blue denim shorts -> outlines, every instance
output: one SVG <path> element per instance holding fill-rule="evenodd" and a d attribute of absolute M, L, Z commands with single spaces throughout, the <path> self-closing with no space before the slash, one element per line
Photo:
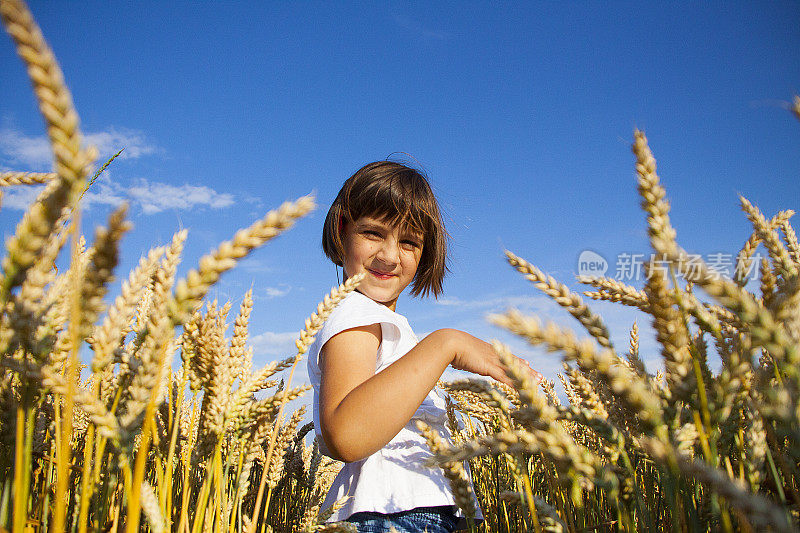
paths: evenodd
<path fill-rule="evenodd" d="M 346 521 L 355 524 L 359 533 L 389 533 L 393 526 L 398 533 L 453 533 L 460 522 L 459 518 L 454 515 L 453 508 L 449 506 L 423 507 L 397 513 L 385 514 L 373 512 L 359 512 L 350 516 Z"/>

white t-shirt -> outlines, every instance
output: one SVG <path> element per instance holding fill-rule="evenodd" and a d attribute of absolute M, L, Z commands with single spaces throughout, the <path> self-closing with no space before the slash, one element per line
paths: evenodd
<path fill-rule="evenodd" d="M 440 467 L 426 467 L 425 462 L 433 456 L 425 439 L 416 428 L 416 420 L 423 420 L 449 440 L 449 432 L 446 428 L 446 404 L 441 392 L 434 388 L 426 397 L 411 419 L 387 445 L 365 459 L 345 464 L 335 479 L 321 508 L 325 509 L 345 496 L 351 497 L 328 521 L 340 521 L 357 512 L 394 513 L 420 507 L 456 505 L 448 483 Z M 316 433 L 322 450 L 326 452 L 319 424 L 319 394 L 321 373 L 318 362 L 319 352 L 329 339 L 340 332 L 357 327 L 380 323 L 382 339 L 377 352 L 376 374 L 401 357 L 417 344 L 418 340 L 405 317 L 357 292 L 353 292 L 344 299 L 331 314 L 309 350 L 308 368 L 310 379 L 314 389 L 313 412 Z"/>

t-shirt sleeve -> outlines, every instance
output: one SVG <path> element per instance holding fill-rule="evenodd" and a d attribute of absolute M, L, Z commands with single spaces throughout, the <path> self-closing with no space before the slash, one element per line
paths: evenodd
<path fill-rule="evenodd" d="M 382 334 L 382 343 L 392 342 L 396 336 L 397 326 L 387 315 L 375 307 L 375 303 L 356 296 L 355 298 L 347 298 L 333 311 L 319 333 L 317 339 L 317 343 L 319 347 L 315 355 L 318 363 L 319 353 L 329 339 L 341 332 L 350 329 L 375 324 L 381 324 Z"/>

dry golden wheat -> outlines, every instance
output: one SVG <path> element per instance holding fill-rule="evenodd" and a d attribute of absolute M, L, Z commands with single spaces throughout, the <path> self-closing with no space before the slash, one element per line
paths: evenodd
<path fill-rule="evenodd" d="M 295 368 L 333 307 L 358 285 L 352 277 L 323 299 L 297 338 L 296 353 L 255 370 L 247 339 L 253 294 L 245 293 L 229 340 L 225 340 L 231 303 L 202 303 L 211 286 L 244 255 L 286 229 L 314 205 L 310 197 L 287 203 L 221 245 L 177 284 L 174 278 L 187 233 L 178 232 L 167 247 L 155 249 L 142 258 L 109 307 L 105 306 L 127 222 L 124 208 L 114 211 L 89 248 L 78 230 L 80 196 L 85 192 L 94 150 L 83 146 L 76 114 L 59 67 L 25 5 L 20 0 L 0 0 L 0 15 L 28 69 L 54 154 L 54 173 L 2 172 L 0 186 L 47 183 L 8 241 L 0 282 L 0 523 L 3 531 L 143 532 L 247 532 L 355 531 L 351 523 L 324 524 L 335 508 L 319 509 L 340 464 L 322 456 L 318 442 L 304 443 L 311 426 L 300 427 L 304 407 L 283 419 L 285 404 L 310 388 L 277 379 L 276 373 Z M 484 512 L 483 532 L 624 530 L 629 531 L 797 531 L 800 518 L 800 250 L 788 209 L 768 219 L 743 197 L 740 204 L 754 228 L 738 255 L 732 280 L 722 277 L 679 247 L 669 217 L 669 205 L 644 133 L 635 131 L 633 149 L 650 242 L 662 270 L 651 264 L 643 291 L 608 278 L 578 278 L 597 289 L 586 296 L 635 307 L 652 319 L 664 371 L 648 374 L 640 335 L 634 322 L 627 354 L 616 354 L 602 319 L 565 285 L 509 252 L 509 262 L 580 321 L 591 336 L 580 341 L 572 331 L 510 311 L 492 321 L 565 358 L 564 374 L 558 374 L 569 403 L 562 403 L 550 382 L 541 383 L 545 395 L 501 343 L 494 346 L 516 388 L 474 380 L 444 383 L 452 445 L 423 425 L 437 462 L 446 468 L 459 504 L 472 517 L 473 491 Z M 752 259 L 761 244 L 769 254 L 759 263 L 755 295 L 748 290 Z M 75 235 L 68 269 L 53 269 L 69 235 Z M 83 346 L 93 350 L 91 369 L 83 366 L 78 355 Z M 795 97 L 791 110 L 800 118 L 800 97 Z M 172 371 L 174 352 L 180 352 L 180 369 Z M 717 372 L 708 362 L 715 354 L 720 360 Z"/>
<path fill-rule="evenodd" d="M 19 172 L 2 172 L 0 175 L 0 187 L 16 185 L 24 185 L 45 184 L 57 178 L 59 174 L 53 173 Z"/>
<path fill-rule="evenodd" d="M 598 350 L 592 339 L 579 341 L 572 332 L 513 311 L 490 317 L 493 322 L 550 351 L 562 352 L 566 371 L 560 376 L 569 404 L 541 398 L 515 368 L 506 348 L 497 347 L 519 392 L 518 402 L 506 418 L 508 405 L 486 400 L 488 386 L 444 385 L 457 399 L 469 389 L 474 397 L 454 402 L 468 420 L 455 445 L 435 452 L 439 463 L 469 459 L 480 503 L 499 510 L 489 491 L 502 495 L 504 520 L 490 522 L 493 530 L 513 531 L 512 523 L 530 530 L 545 530 L 547 516 L 555 516 L 570 531 L 612 526 L 620 530 L 746 530 L 796 531 L 800 514 L 800 379 L 798 349 L 800 282 L 796 234 L 787 222 L 793 211 L 784 211 L 767 221 L 756 207 L 741 199 L 754 231 L 739 254 L 733 281 L 722 277 L 678 247 L 669 218 L 669 205 L 644 134 L 637 130 L 634 143 L 640 192 L 656 263 L 648 264 L 644 292 L 605 278 L 578 278 L 599 290 L 586 295 L 632 306 L 651 316 L 665 369 L 651 378 L 643 365 L 638 327 L 633 324 L 626 361 L 611 350 Z M 561 304 L 567 289 L 510 254 L 511 263 Z M 759 297 L 743 289 L 748 262 L 762 243 L 771 257 L 760 262 Z M 517 466 L 506 465 L 506 487 L 499 486 L 497 469 L 504 453 L 523 459 Z M 714 352 L 723 364 L 714 374 L 707 361 Z M 615 393 L 610 399 L 594 389 L 598 381 Z M 716 301 L 703 302 L 694 287 L 698 286 Z M 537 501 L 547 497 L 549 511 Z M 488 456 L 497 458 L 490 464 L 483 460 Z"/>

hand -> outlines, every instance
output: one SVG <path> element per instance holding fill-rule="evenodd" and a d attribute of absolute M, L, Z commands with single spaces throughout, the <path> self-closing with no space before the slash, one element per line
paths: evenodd
<path fill-rule="evenodd" d="M 544 376 L 540 373 L 530 367 L 530 363 L 526 360 L 522 358 L 516 356 L 512 354 L 512 357 L 516 360 L 523 370 L 528 370 L 530 379 L 534 382 L 534 385 L 538 385 L 544 380 Z"/>
<path fill-rule="evenodd" d="M 499 357 L 491 345 L 467 333 L 457 330 L 439 330 L 447 337 L 454 354 L 451 364 L 454 368 L 489 377 L 513 387 L 511 379 L 506 375 Z M 523 369 L 529 371 L 531 379 L 538 385 L 543 379 L 543 375 L 532 369 L 526 360 L 512 355 Z"/>

